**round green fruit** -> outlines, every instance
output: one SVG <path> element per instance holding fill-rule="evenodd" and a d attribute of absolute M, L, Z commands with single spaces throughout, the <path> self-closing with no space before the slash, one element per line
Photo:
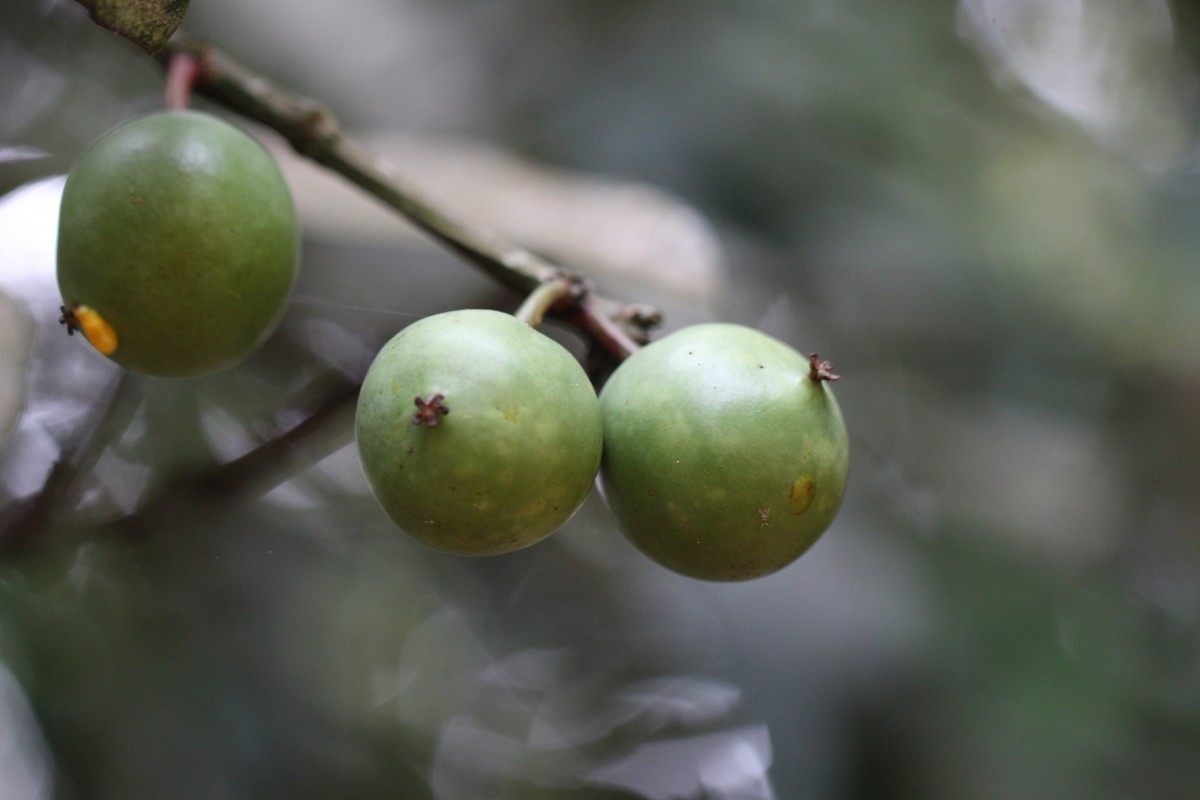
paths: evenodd
<path fill-rule="evenodd" d="M 66 309 L 83 313 L 67 315 L 99 349 L 127 370 L 158 376 L 185 377 L 212 373 L 245 357 L 271 332 L 282 313 L 295 279 L 299 244 L 298 226 L 291 196 L 273 157 L 256 141 L 240 129 L 213 116 L 193 111 L 167 111 L 140 118 L 109 132 L 82 155 L 67 177 L 61 204 L 57 260 L 58 281 Z"/>
<path fill-rule="evenodd" d="M 582 367 L 562 346 L 507 313 L 478 309 L 454 311 L 425 318 L 403 329 L 382 348 L 364 378 L 357 409 L 356 435 L 362 466 L 376 496 L 390 517 L 411 536 L 439 550 L 460 555 L 492 555 L 516 550 L 539 541 L 563 525 L 590 492 L 599 466 L 603 439 L 599 406 L 595 391 Z"/>
<path fill-rule="evenodd" d="M 600 393 L 605 438 L 601 482 L 606 499 L 630 541 L 656 562 L 687 576 L 717 581 L 745 580 L 775 572 L 801 556 L 830 525 L 841 505 L 849 470 L 849 442 L 843 419 L 829 384 L 828 364 L 806 358 L 782 342 L 752 329 L 732 324 L 704 324 L 683 329 L 639 350 L 616 370 Z"/>

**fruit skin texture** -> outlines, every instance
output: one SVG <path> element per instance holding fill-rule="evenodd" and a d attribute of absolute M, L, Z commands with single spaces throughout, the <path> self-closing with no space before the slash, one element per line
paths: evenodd
<path fill-rule="evenodd" d="M 595 391 L 582 367 L 562 346 L 510 315 L 491 310 L 467 309 L 427 317 L 403 329 L 382 348 L 366 374 L 358 401 L 355 430 L 362 466 L 378 500 L 395 522 L 413 537 L 437 549 L 460 555 L 492 555 L 516 550 L 539 541 L 560 527 L 581 504 L 592 487 L 599 465 L 603 440 L 599 407 Z M 415 398 L 430 399 L 440 393 L 449 412 L 434 427 L 414 424 Z"/>
<path fill-rule="evenodd" d="M 734 324 L 704 324 L 685 328 L 639 350 L 616 370 L 600 393 L 605 435 L 601 483 L 607 501 L 629 539 L 656 562 L 687 576 L 716 581 L 744 580 L 776 572 L 803 554 L 833 521 L 842 501 L 849 470 L 849 438 L 829 382 L 810 380 L 810 361 L 788 346 L 755 330 Z"/>
<path fill-rule="evenodd" d="M 151 375 L 181 377 L 203 375 L 227 367 L 252 351 L 273 329 L 283 311 L 295 279 L 300 235 L 291 196 L 275 161 L 263 147 L 243 131 L 211 115 L 193 111 L 165 111 L 136 119 L 106 134 L 82 155 L 68 176 L 61 204 L 58 246 L 58 281 L 65 304 L 91 307 L 117 332 L 117 349 L 108 357 L 127 369 Z"/>

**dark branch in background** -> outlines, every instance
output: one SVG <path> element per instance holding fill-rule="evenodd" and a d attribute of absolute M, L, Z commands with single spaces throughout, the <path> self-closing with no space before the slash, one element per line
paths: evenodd
<path fill-rule="evenodd" d="M 330 111 L 311 100 L 286 92 L 213 47 L 180 31 L 157 56 L 167 66 L 176 58 L 192 58 L 198 64 L 193 91 L 280 133 L 298 153 L 337 173 L 400 213 L 408 220 L 507 287 L 526 295 L 545 283 L 567 280 L 583 286 L 581 279 L 493 232 L 475 229 L 442 213 L 393 173 L 391 165 L 350 138 Z M 562 303 L 550 311 L 575 325 L 619 361 L 646 339 L 646 321 L 656 317 L 632 312 L 623 305 L 581 291 L 572 303 Z"/>
<path fill-rule="evenodd" d="M 312 463 L 337 450 L 353 437 L 343 423 L 353 418 L 359 384 L 330 369 L 283 404 L 289 417 L 299 414 L 303 421 L 274 435 L 241 456 L 210 468 L 179 475 L 151 489 L 134 511 L 106 521 L 107 527 L 123 536 L 138 538 L 179 512 L 180 504 L 251 497 L 267 492 L 290 477 L 298 460 Z M 36 494 L 0 507 L 0 554 L 13 555 L 32 550 L 57 517 L 75 508 L 83 481 L 109 445 L 124 431 L 142 399 L 143 378 L 122 372 L 111 388 L 107 402 L 95 411 L 93 418 L 79 427 Z"/>
<path fill-rule="evenodd" d="M 62 508 L 73 508 L 78 500 L 81 479 L 89 475 L 111 441 L 117 439 L 128 425 L 141 401 L 142 395 L 140 379 L 123 371 L 102 394 L 105 398 L 103 404 L 96 407 L 88 419 L 75 430 L 61 446 L 59 457 L 52 466 L 39 492 L 0 507 L 0 552 L 13 553 L 28 548 Z"/>

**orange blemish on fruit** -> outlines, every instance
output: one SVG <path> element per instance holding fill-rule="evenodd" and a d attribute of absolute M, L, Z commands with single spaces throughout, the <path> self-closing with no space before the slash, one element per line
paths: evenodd
<path fill-rule="evenodd" d="M 802 475 L 794 481 L 789 491 L 788 504 L 790 513 L 794 515 L 800 514 L 807 510 L 812 502 L 815 491 L 815 483 L 812 477 L 807 475 Z"/>
<path fill-rule="evenodd" d="M 80 328 L 90 343 L 101 353 L 105 355 L 111 355 L 118 347 L 118 337 L 112 326 L 95 310 L 85 305 L 80 305 L 73 309 L 74 315 Z"/>

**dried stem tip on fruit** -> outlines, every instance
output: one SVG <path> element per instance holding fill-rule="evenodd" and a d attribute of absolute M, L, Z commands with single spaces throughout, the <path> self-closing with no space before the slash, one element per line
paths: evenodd
<path fill-rule="evenodd" d="M 73 335 L 82 329 L 74 309 L 65 305 L 61 305 L 60 308 L 61 315 L 59 321 L 60 324 L 65 325 L 68 335 Z"/>
<path fill-rule="evenodd" d="M 445 398 L 441 393 L 434 395 L 428 402 L 417 396 L 414 401 L 418 410 L 413 417 L 413 425 L 419 425 L 423 424 L 431 428 L 437 426 L 440 421 L 439 416 L 448 414 L 450 410 L 443 402 Z"/>
<path fill-rule="evenodd" d="M 832 364 L 828 361 L 821 361 L 817 353 L 810 353 L 809 359 L 810 367 L 808 378 L 814 382 L 825 381 L 837 381 L 841 377 L 832 372 Z"/>

